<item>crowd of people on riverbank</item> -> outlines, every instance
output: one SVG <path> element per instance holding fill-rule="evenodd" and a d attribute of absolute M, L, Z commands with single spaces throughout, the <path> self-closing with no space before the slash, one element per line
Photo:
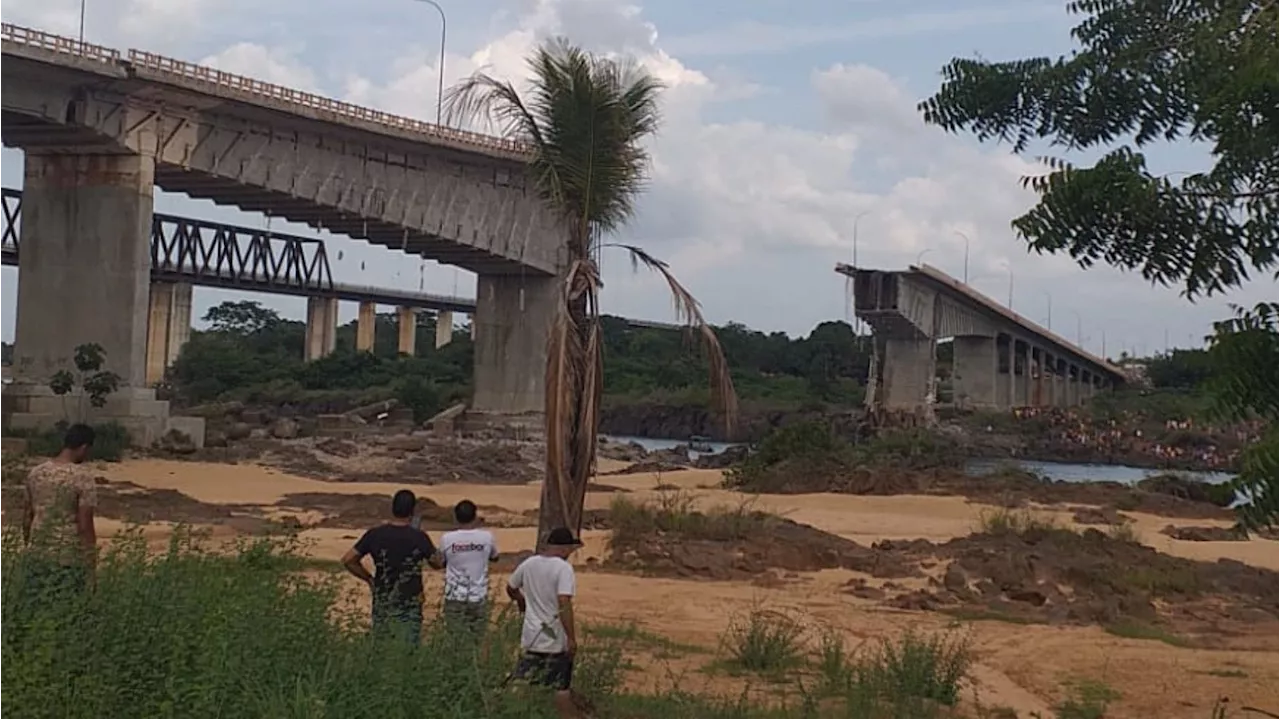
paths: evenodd
<path fill-rule="evenodd" d="M 1031 437 L 1038 450 L 1058 452 L 1070 457 L 1085 456 L 1129 463 L 1175 468 L 1214 470 L 1228 470 L 1235 464 L 1242 447 L 1257 438 L 1262 429 L 1259 423 L 1242 423 L 1229 429 L 1199 425 L 1193 418 L 1166 420 L 1162 426 L 1136 412 L 1124 411 L 1117 417 L 1097 419 L 1081 408 L 1030 407 L 1013 410 L 1015 419 L 1025 422 L 1035 422 L 1037 431 Z"/>

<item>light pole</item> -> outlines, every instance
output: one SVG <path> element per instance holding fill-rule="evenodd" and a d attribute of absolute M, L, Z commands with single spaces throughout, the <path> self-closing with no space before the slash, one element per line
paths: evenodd
<path fill-rule="evenodd" d="M 1044 290 L 1044 294 L 1046 298 L 1047 306 L 1046 329 L 1052 330 L 1052 297 L 1050 292 Z"/>
<path fill-rule="evenodd" d="M 81 0 L 80 4 L 79 25 L 79 34 L 78 38 L 81 45 L 84 43 L 86 7 L 86 0 Z"/>
<path fill-rule="evenodd" d="M 916 260 L 916 266 L 920 266 L 922 262 L 923 256 L 934 249 L 932 248 L 926 248 L 919 253 Z"/>
<path fill-rule="evenodd" d="M 438 3 L 433 0 L 416 0 L 429 5 L 436 9 L 440 16 L 441 22 L 440 59 L 439 58 L 438 79 L 437 112 L 436 123 L 439 127 L 442 124 L 443 84 L 444 80 L 445 58 L 445 50 L 447 35 L 447 21 L 445 13 L 443 9 Z"/>
<path fill-rule="evenodd" d="M 1082 318 L 1079 312 L 1073 309 L 1070 311 L 1075 315 L 1076 321 L 1076 338 L 1077 346 L 1082 346 Z M 1103 341 L 1104 352 L 1105 354 L 1105 338 Z"/>
<path fill-rule="evenodd" d="M 853 226 L 853 251 L 852 264 L 855 269 L 857 268 L 858 232 L 859 223 L 862 218 L 871 213 L 871 210 L 867 210 L 858 214 L 855 218 Z"/>
<path fill-rule="evenodd" d="M 959 235 L 964 240 L 965 244 L 963 271 L 963 280 L 964 284 L 968 284 L 969 257 L 970 245 L 970 238 L 964 233 L 959 231 L 955 231 L 955 234 Z"/>
<path fill-rule="evenodd" d="M 1014 291 L 1014 275 L 1011 264 L 1007 261 L 1001 262 L 1008 271 L 1008 296 L 1007 307 L 1012 310 Z"/>

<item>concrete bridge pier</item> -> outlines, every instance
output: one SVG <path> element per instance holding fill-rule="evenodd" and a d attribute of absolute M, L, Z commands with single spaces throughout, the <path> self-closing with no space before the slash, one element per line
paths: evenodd
<path fill-rule="evenodd" d="M 471 322 L 475 332 L 473 413 L 501 415 L 504 423 L 513 415 L 528 415 L 531 424 L 539 424 L 545 403 L 544 390 L 548 336 L 561 296 L 563 282 L 556 276 L 480 275 L 477 280 L 476 310 Z M 436 326 L 446 326 L 442 311 Z"/>
<path fill-rule="evenodd" d="M 417 319 L 415 310 L 410 307 L 400 307 L 397 312 L 398 326 L 398 353 L 402 355 L 414 356 L 416 352 L 416 341 Z"/>
<path fill-rule="evenodd" d="M 333 353 L 336 348 L 336 335 L 338 316 L 338 299 L 330 297 L 309 297 L 307 303 L 307 316 L 305 340 L 305 361 L 314 361 Z"/>
<path fill-rule="evenodd" d="M 373 352 L 375 345 L 376 323 L 376 303 L 366 301 L 360 303 L 357 317 L 356 352 Z"/>
<path fill-rule="evenodd" d="M 877 349 L 881 356 L 877 364 L 879 371 L 877 386 L 878 398 L 881 406 L 894 410 L 915 409 L 921 407 L 932 391 L 936 359 L 936 347 L 934 339 L 925 337 L 916 339 L 887 338 Z"/>
<path fill-rule="evenodd" d="M 148 386 L 154 386 L 162 382 L 190 336 L 192 312 L 192 285 L 188 283 L 153 282 L 150 289 L 146 352 L 146 382 Z"/>
<path fill-rule="evenodd" d="M 43 428 L 60 421 L 118 422 L 127 428 L 136 444 L 149 445 L 170 429 L 179 429 L 200 446 L 204 439 L 203 419 L 170 417 L 168 402 L 156 400 L 154 391 L 148 388 L 148 331 L 151 303 L 149 243 L 153 209 L 154 157 L 138 154 L 45 154 L 30 151 L 25 155 L 20 271 L 15 338 L 14 382 L 5 388 L 4 416 L 13 428 Z M 76 373 L 73 361 L 76 346 L 91 343 L 101 346 L 105 354 L 104 368 L 120 376 L 120 387 L 101 408 L 92 408 L 76 394 L 66 399 L 53 395 L 47 383 L 59 369 Z"/>
<path fill-rule="evenodd" d="M 983 408 L 997 407 L 996 386 L 999 370 L 996 339 L 992 337 L 968 336 L 958 336 L 953 339 L 953 389 L 956 402 L 966 407 Z"/>
<path fill-rule="evenodd" d="M 439 349 L 447 345 L 452 341 L 453 331 L 453 312 L 449 310 L 439 310 L 436 315 L 435 338 L 435 348 Z"/>

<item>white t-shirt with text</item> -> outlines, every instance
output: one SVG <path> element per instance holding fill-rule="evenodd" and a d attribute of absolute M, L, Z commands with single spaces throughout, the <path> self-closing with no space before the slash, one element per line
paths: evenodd
<path fill-rule="evenodd" d="M 440 551 L 446 563 L 444 597 L 447 601 L 470 602 L 479 602 L 487 600 L 489 563 L 498 553 L 494 536 L 490 531 L 482 529 L 461 529 L 445 533 L 441 538 Z"/>
<path fill-rule="evenodd" d="M 522 562 L 509 578 L 509 586 L 522 591 L 527 601 L 522 630 L 521 644 L 526 651 L 553 654 L 565 651 L 566 645 L 565 631 L 559 615 L 559 596 L 574 596 L 576 589 L 576 578 L 572 566 L 566 561 L 558 557 L 535 555 Z"/>

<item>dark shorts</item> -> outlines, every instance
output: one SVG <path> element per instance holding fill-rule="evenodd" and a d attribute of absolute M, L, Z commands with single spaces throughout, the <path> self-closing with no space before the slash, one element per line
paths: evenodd
<path fill-rule="evenodd" d="M 483 634 L 488 622 L 488 607 L 486 601 L 473 602 L 444 600 L 443 613 L 446 625 L 453 629 L 460 629 L 479 634 Z"/>
<path fill-rule="evenodd" d="M 525 652 L 518 662 L 513 676 L 535 685 L 551 687 L 561 691 L 568 691 L 571 687 L 574 664 L 573 656 L 566 653 L 551 654 L 531 652 Z"/>
<path fill-rule="evenodd" d="M 381 600 L 375 599 L 372 610 L 372 626 L 373 634 L 378 637 L 399 639 L 416 646 L 420 644 L 423 625 L 423 612 L 421 603 Z"/>

